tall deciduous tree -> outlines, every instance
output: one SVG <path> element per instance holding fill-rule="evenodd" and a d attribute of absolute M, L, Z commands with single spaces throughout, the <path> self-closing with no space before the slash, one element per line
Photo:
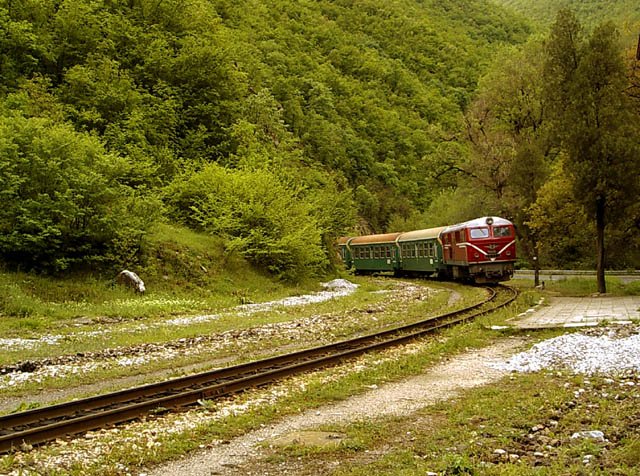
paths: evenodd
<path fill-rule="evenodd" d="M 539 41 L 532 41 L 523 48 L 509 48 L 499 55 L 494 65 L 481 82 L 478 96 L 469 109 L 466 115 L 468 138 L 471 145 L 471 158 L 464 171 L 473 178 L 473 182 L 495 197 L 495 213 L 510 217 L 516 224 L 523 253 L 537 270 L 538 266 L 538 237 L 535 231 L 529 224 L 531 217 L 531 206 L 537 199 L 539 190 L 545 182 L 548 176 L 550 149 L 545 132 L 544 113 L 545 107 L 540 74 L 543 62 L 541 45 Z"/>
<path fill-rule="evenodd" d="M 574 193 L 577 201 L 583 204 L 592 215 L 596 228 L 596 260 L 598 292 L 606 293 L 605 274 L 605 227 L 621 213 L 637 196 L 640 185 L 638 181 L 640 145 L 639 140 L 639 128 L 640 118 L 625 90 L 629 85 L 618 35 L 613 25 L 609 23 L 602 24 L 586 39 L 573 13 L 567 10 L 561 10 L 553 27 L 548 43 L 544 74 L 546 94 L 555 131 L 567 157 L 566 166 L 574 178 Z"/>

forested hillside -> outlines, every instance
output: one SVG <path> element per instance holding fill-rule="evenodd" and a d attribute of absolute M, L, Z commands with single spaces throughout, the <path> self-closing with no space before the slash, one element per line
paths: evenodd
<path fill-rule="evenodd" d="M 526 0 L 496 0 L 498 4 L 508 6 L 539 23 L 545 28 L 554 21 L 559 10 L 565 8 L 572 10 L 586 27 L 592 28 L 604 20 L 611 20 L 616 24 L 626 42 L 633 42 L 637 40 L 640 33 L 640 3 L 634 0 L 538 0 L 534 1 Z"/>
<path fill-rule="evenodd" d="M 574 43 L 562 46 L 573 51 L 580 71 L 562 70 L 574 90 L 548 88 L 556 82 L 549 45 L 530 39 L 533 28 L 512 9 L 485 0 L 286 0 L 233 2 L 229 0 L 0 0 L 0 198 L 0 261 L 11 268 L 59 272 L 77 267 L 108 268 L 138 262 L 149 229 L 162 221 L 219 237 L 227 250 L 280 277 L 296 279 L 329 269 L 335 237 L 345 233 L 378 232 L 436 226 L 487 214 L 499 214 L 516 221 L 525 260 L 538 256 L 548 265 L 593 266 L 593 233 L 605 232 L 614 244 L 613 265 L 633 267 L 638 251 L 636 209 L 629 214 L 623 197 L 634 196 L 635 188 L 619 186 L 620 195 L 602 198 L 616 221 L 594 224 L 590 203 L 571 200 L 571 195 L 592 196 L 577 186 L 581 167 L 591 170 L 623 159 L 627 178 L 634 175 L 638 77 L 637 67 L 625 66 L 615 30 L 599 27 L 598 2 L 575 2 L 588 21 L 575 27 Z M 596 134 L 592 141 L 574 145 L 576 157 L 591 157 L 586 164 L 570 161 L 569 132 L 580 118 L 602 113 L 588 104 L 607 107 L 607 122 L 585 123 L 580 138 Z M 639 7 L 619 1 L 605 16 L 633 20 Z M 524 13 L 555 17 L 551 2 L 537 2 Z M 603 176 L 589 186 L 616 188 L 616 176 Z M 572 116 L 559 108 L 576 108 L 576 97 L 588 101 Z"/>
<path fill-rule="evenodd" d="M 3 207 L 0 213 L 0 255 L 5 262 L 27 268 L 62 270 L 78 264 L 104 264 L 134 261 L 147 228 L 163 218 L 226 238 L 229 247 L 278 274 L 295 274 L 327 265 L 327 243 L 357 224 L 364 230 L 384 231 L 390 222 L 424 210 L 441 188 L 452 184 L 436 178 L 441 146 L 460 130 L 462 115 L 496 46 L 523 42 L 529 31 L 524 21 L 482 0 L 453 1 L 381 0 L 301 1 L 149 0 L 0 1 L 0 138 L 0 178 Z"/>

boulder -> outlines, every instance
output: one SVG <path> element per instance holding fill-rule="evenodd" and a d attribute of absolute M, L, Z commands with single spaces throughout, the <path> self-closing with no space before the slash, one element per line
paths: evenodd
<path fill-rule="evenodd" d="M 145 285 L 142 279 L 135 273 L 131 271 L 127 270 L 123 270 L 117 275 L 116 280 L 117 283 L 127 286 L 140 293 L 144 293 L 146 290 Z"/>

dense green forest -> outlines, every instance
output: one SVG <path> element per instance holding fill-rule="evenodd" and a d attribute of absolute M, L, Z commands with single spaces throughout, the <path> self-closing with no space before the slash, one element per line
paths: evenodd
<path fill-rule="evenodd" d="M 606 19 L 614 22 L 619 30 L 625 42 L 633 42 L 637 40 L 640 33 L 640 3 L 634 0 L 539 0 L 535 1 L 525 0 L 496 0 L 499 4 L 507 6 L 529 17 L 537 24 L 547 27 L 554 21 L 559 10 L 563 8 L 568 8 L 574 12 L 582 24 L 589 28 L 593 28 Z"/>
<path fill-rule="evenodd" d="M 0 0 L 0 192 L 4 206 L 0 211 L 0 258 L 7 267 L 52 272 L 90 267 L 104 269 L 136 263 L 152 225 L 165 221 L 223 238 L 227 250 L 282 278 L 296 279 L 331 269 L 332 243 L 340 234 L 407 229 L 439 225 L 487 214 L 501 214 L 518 222 L 526 259 L 536 254 L 548 265 L 594 266 L 589 210 L 567 198 L 572 184 L 557 146 L 538 139 L 535 122 L 514 132 L 508 118 L 493 116 L 482 108 L 503 94 L 522 94 L 504 87 L 538 88 L 540 49 L 532 46 L 530 21 L 512 10 L 480 0 L 301 0 L 248 1 L 212 0 Z M 638 266 L 638 224 L 630 214 L 607 230 L 608 238 L 628 245 L 612 255 L 612 266 Z M 581 227 L 571 241 L 560 237 L 557 213 L 572 213 L 571 225 Z M 543 203 L 550 196 L 564 204 Z M 524 55 L 521 67 L 514 61 Z"/>

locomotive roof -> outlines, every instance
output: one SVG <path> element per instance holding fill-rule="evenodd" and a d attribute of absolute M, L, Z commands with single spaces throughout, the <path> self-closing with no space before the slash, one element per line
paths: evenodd
<path fill-rule="evenodd" d="M 486 226 L 490 225 L 497 226 L 513 225 L 510 221 L 500 217 L 491 216 L 493 217 L 485 217 L 479 218 L 458 224 L 449 226 L 445 228 L 443 232 L 449 232 L 458 230 L 466 228 L 470 228 Z M 490 220 L 493 223 L 489 223 Z"/>
<path fill-rule="evenodd" d="M 413 231 L 402 233 L 397 240 L 399 242 L 413 241 L 417 240 L 432 239 L 437 238 L 439 235 L 446 227 L 437 227 L 433 228 Z"/>
<path fill-rule="evenodd" d="M 349 245 L 376 244 L 383 244 L 394 243 L 397 238 L 402 233 L 389 233 L 387 234 L 383 234 L 367 235 L 356 237 L 348 242 Z"/>

